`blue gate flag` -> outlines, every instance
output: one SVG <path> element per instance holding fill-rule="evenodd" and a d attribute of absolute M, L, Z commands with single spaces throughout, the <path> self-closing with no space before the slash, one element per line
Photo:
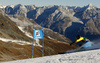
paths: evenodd
<path fill-rule="evenodd" d="M 41 30 L 34 30 L 33 33 L 33 39 L 43 39 L 43 31 Z"/>

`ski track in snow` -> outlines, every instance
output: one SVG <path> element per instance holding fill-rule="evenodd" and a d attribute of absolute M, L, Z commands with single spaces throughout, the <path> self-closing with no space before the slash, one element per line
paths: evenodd
<path fill-rule="evenodd" d="M 52 56 L 48 56 L 36 58 L 23 60 L 18 60 L 14 61 L 4 62 L 2 63 L 100 63 L 100 49 L 96 50 L 86 51 L 73 53 L 61 54 Z"/>
<path fill-rule="evenodd" d="M 73 52 L 64 54 L 61 54 L 49 56 L 40 57 L 28 59 L 22 60 L 11 61 L 7 62 L 2 62 L 5 63 L 100 63 L 100 42 L 96 43 L 94 43 L 92 47 L 91 46 L 90 50 L 77 52 Z M 95 48 L 96 48 L 96 49 L 95 50 Z M 97 48 L 98 48 L 98 49 L 97 50 Z M 92 50 L 91 51 L 91 49 L 92 49 Z M 93 49 L 94 49 L 94 50 L 93 51 Z"/>

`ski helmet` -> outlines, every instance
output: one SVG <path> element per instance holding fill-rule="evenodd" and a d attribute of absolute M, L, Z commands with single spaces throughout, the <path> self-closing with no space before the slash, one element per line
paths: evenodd
<path fill-rule="evenodd" d="M 77 35 L 76 38 L 78 39 L 82 36 L 79 35 Z"/>

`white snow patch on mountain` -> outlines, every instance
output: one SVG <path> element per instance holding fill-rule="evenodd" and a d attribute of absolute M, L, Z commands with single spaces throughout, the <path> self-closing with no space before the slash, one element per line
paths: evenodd
<path fill-rule="evenodd" d="M 33 38 L 31 34 L 23 30 L 24 28 L 25 27 L 18 26 L 19 29 L 24 33 L 25 33 L 25 35 L 31 38 Z"/>
<path fill-rule="evenodd" d="M 33 36 L 29 33 L 28 32 L 23 30 L 24 28 L 25 27 L 18 26 L 19 29 L 24 33 L 25 33 L 25 35 L 31 38 L 33 38 Z M 37 46 L 42 47 L 42 45 L 40 45 L 39 41 L 40 43 L 39 39 L 35 39 L 36 43 L 35 41 L 34 46 Z"/>
<path fill-rule="evenodd" d="M 89 4 L 87 9 L 94 9 L 96 7 L 94 5 L 90 3 L 91 4 Z"/>
<path fill-rule="evenodd" d="M 9 6 L 5 6 L 8 7 L 14 8 L 14 5 L 7 5 Z"/>
<path fill-rule="evenodd" d="M 5 5 L 0 4 L 0 8 L 5 8 L 7 6 Z"/>
<path fill-rule="evenodd" d="M 40 43 L 39 39 L 35 39 L 36 41 L 35 45 L 41 47 L 43 46 L 41 45 L 40 45 L 39 41 Z"/>
<path fill-rule="evenodd" d="M 32 23 L 26 20 L 26 19 L 25 17 L 24 21 L 22 21 L 17 18 L 9 17 L 10 19 L 18 25 L 23 26 L 34 25 Z"/>
<path fill-rule="evenodd" d="M 22 45 L 30 44 L 28 45 L 32 44 L 32 43 L 20 40 L 16 40 L 3 38 L 0 38 L 0 40 L 4 41 L 5 42 L 12 42 Z"/>
<path fill-rule="evenodd" d="M 19 40 L 15 40 L 11 39 L 3 38 L 0 37 L 0 40 L 6 42 L 12 42 L 22 45 L 32 45 L 32 43 L 30 42 Z M 18 26 L 18 27 L 22 32 L 26 34 L 26 36 L 31 37 L 29 38 L 33 38 L 31 34 L 23 30 L 24 27 L 22 27 Z M 42 45 L 40 45 L 39 41 L 40 43 L 39 39 L 34 39 L 35 43 L 34 42 L 34 46 L 37 46 L 42 47 Z"/>

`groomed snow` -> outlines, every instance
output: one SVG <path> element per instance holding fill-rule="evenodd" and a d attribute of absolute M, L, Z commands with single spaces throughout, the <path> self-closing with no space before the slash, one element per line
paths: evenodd
<path fill-rule="evenodd" d="M 100 49 L 96 49 L 98 50 L 93 50 L 81 52 L 69 53 L 65 54 L 61 54 L 52 56 L 48 56 L 36 58 L 31 59 L 19 60 L 15 61 L 3 62 L 4 63 L 100 63 Z"/>
<path fill-rule="evenodd" d="M 14 61 L 4 62 L 2 63 L 100 63 L 100 41 L 99 43 L 100 39 L 99 41 L 97 40 L 96 42 L 96 39 L 94 44 L 93 42 L 93 45 L 90 49 L 90 50 L 78 52 L 74 52 L 63 54 L 61 54 L 49 56 L 40 57 L 27 59 L 23 60 L 18 60 Z"/>

